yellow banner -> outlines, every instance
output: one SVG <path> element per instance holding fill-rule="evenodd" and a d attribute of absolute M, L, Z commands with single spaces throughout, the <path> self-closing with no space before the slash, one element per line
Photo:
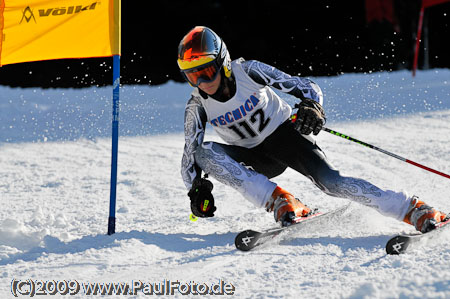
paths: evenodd
<path fill-rule="evenodd" d="M 50 1 L 42 0 L 0 0 L 0 65 L 32 61 L 69 58 L 105 57 L 120 54 L 120 21 L 121 17 L 120 10 L 120 0 L 54 0 Z"/>

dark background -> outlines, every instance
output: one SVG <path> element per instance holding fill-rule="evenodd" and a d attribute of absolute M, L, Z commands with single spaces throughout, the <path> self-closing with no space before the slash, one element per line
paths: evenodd
<path fill-rule="evenodd" d="M 232 58 L 256 59 L 275 66 L 292 75 L 311 76 L 331 76 L 347 73 L 411 69 L 421 1 L 415 0 L 277 1 L 270 0 L 228 1 L 207 0 L 201 1 L 137 1 L 123 0 L 122 5 L 122 39 L 121 84 L 147 84 L 156 85 L 164 83 L 168 80 L 182 81 L 176 62 L 178 43 L 185 34 L 196 25 L 208 26 L 221 36 L 227 45 Z M 91 59 L 73 59 L 25 63 L 3 66 L 0 70 L 0 84 L 16 87 L 78 87 L 110 85 L 112 80 L 112 58 L 95 58 Z M 430 68 L 450 68 L 450 2 L 426 9 L 424 26 L 428 29 L 428 55 Z M 422 42 L 419 69 L 424 67 L 424 51 Z"/>

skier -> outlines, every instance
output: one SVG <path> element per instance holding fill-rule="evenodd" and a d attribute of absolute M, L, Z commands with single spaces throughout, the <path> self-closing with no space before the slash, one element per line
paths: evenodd
<path fill-rule="evenodd" d="M 318 135 L 326 120 L 323 108 L 323 96 L 320 87 L 309 79 L 289 75 L 260 61 L 239 59 L 232 61 L 224 41 L 208 27 L 196 26 L 180 42 L 178 50 L 178 66 L 185 79 L 194 89 L 186 106 L 184 123 L 185 141 L 181 172 L 185 184 L 188 190 L 193 214 L 198 217 L 213 217 L 216 209 L 211 191 L 213 187 L 212 182 L 200 176 L 202 171 L 224 184 L 233 188 L 258 207 L 263 207 L 269 212 L 274 212 L 275 221 L 284 226 L 290 225 L 294 218 L 308 215 L 313 212 L 297 198 L 270 180 L 284 172 L 289 167 L 309 178 L 319 188 L 328 195 L 352 200 L 374 208 L 382 214 L 412 224 L 418 231 L 426 232 L 433 228 L 447 216 L 429 206 L 415 196 L 409 197 L 406 193 L 381 189 L 362 179 L 344 176 L 330 164 L 325 155 L 310 134 Z M 274 92 L 273 88 L 297 97 L 300 101 L 296 106 L 297 112 L 291 120 L 292 108 Z M 227 144 L 203 141 L 207 121 Z"/>

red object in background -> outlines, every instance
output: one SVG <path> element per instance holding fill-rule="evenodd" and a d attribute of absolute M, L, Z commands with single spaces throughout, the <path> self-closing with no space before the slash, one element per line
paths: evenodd
<path fill-rule="evenodd" d="M 422 6 L 425 8 L 436 5 L 447 2 L 449 2 L 450 0 L 423 0 L 422 2 Z"/>
<path fill-rule="evenodd" d="M 424 14 L 425 8 L 433 6 L 447 2 L 449 2 L 450 0 L 423 0 L 422 3 L 419 15 L 418 29 L 416 39 L 416 44 L 413 63 L 412 72 L 413 77 L 414 77 L 416 72 L 418 61 L 419 49 L 422 31 L 423 21 Z"/>
<path fill-rule="evenodd" d="M 367 25 L 373 21 L 383 22 L 381 21 L 385 20 L 393 24 L 395 23 L 393 0 L 365 0 L 366 10 L 366 17 Z"/>

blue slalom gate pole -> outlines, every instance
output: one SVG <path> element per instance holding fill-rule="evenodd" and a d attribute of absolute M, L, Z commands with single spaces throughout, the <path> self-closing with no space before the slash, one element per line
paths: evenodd
<path fill-rule="evenodd" d="M 111 169 L 110 192 L 110 203 L 108 223 L 108 235 L 111 235 L 115 233 L 115 224 L 116 200 L 117 178 L 118 145 L 119 127 L 119 108 L 120 74 L 120 55 L 113 55 L 113 100 L 112 123 L 112 148 Z"/>

